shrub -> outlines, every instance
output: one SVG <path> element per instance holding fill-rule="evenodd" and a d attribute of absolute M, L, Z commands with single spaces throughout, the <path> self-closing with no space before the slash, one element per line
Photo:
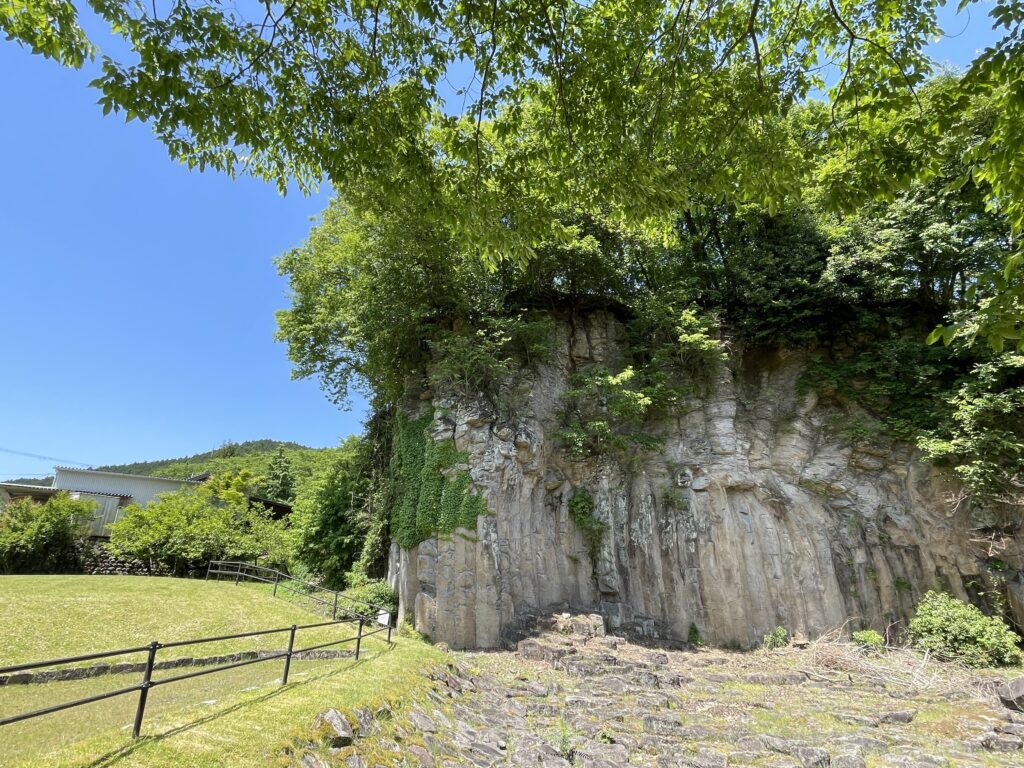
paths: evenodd
<path fill-rule="evenodd" d="M 64 573 L 80 569 L 80 545 L 87 535 L 87 527 L 95 512 L 96 506 L 93 501 L 72 499 L 62 491 L 41 504 L 25 499 L 14 500 L 0 508 L 0 573 Z"/>
<path fill-rule="evenodd" d="M 261 505 L 249 505 L 246 490 L 251 478 L 245 471 L 216 476 L 201 485 L 159 495 L 157 499 L 144 507 L 131 505 L 111 527 L 110 547 L 115 555 L 164 564 L 180 575 L 213 559 L 262 560 L 271 567 L 282 567 L 291 559 L 292 537 L 285 521 L 275 521 Z"/>
<path fill-rule="evenodd" d="M 761 647 L 766 650 L 773 650 L 785 647 L 788 643 L 789 635 L 787 630 L 781 626 L 777 626 L 774 630 L 764 635 L 762 639 Z"/>
<path fill-rule="evenodd" d="M 872 650 L 881 649 L 885 647 L 885 639 L 881 634 L 874 630 L 863 630 L 852 633 L 852 638 L 855 643 L 865 649 Z"/>
<path fill-rule="evenodd" d="M 390 612 L 393 619 L 397 615 L 398 603 L 398 596 L 394 589 L 384 580 L 374 580 L 353 578 L 355 585 L 343 591 L 342 595 L 351 599 L 381 607 Z"/>
<path fill-rule="evenodd" d="M 1018 646 L 1019 639 L 1000 618 L 985 616 L 977 607 L 965 603 L 947 594 L 929 590 L 918 605 L 915 616 L 908 625 L 908 632 L 912 645 L 921 650 L 928 651 L 942 659 L 959 661 L 971 667 L 1012 666 L 1021 664 L 1021 652 Z"/>
<path fill-rule="evenodd" d="M 688 640 L 689 644 L 696 646 L 702 645 L 699 630 L 695 623 L 691 622 L 688 633 Z"/>

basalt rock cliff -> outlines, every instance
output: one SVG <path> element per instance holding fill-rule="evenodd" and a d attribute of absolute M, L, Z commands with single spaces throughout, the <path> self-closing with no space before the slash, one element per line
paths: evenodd
<path fill-rule="evenodd" d="M 749 648 L 778 625 L 812 637 L 838 625 L 883 629 L 908 618 L 917 599 L 928 589 L 942 588 L 968 599 L 983 581 L 981 557 L 968 508 L 949 503 L 956 490 L 945 472 L 921 460 L 913 446 L 887 439 L 854 444 L 835 428 L 836 408 L 797 384 L 808 363 L 804 352 L 733 352 L 709 395 L 645 425 L 662 443 L 661 449 L 578 460 L 556 436 L 572 372 L 589 364 L 619 365 L 629 352 L 622 324 L 606 311 L 559 322 L 552 361 L 521 373 L 524 397 L 502 416 L 488 399 L 435 391 L 411 392 L 406 408 L 412 416 L 433 415 L 431 434 L 467 453 L 474 490 L 485 497 L 489 511 L 473 529 L 431 538 L 408 550 L 392 544 L 388 576 L 400 595 L 400 612 L 412 618 L 417 629 L 455 648 L 495 648 L 530 617 L 560 606 L 604 615 L 611 627 L 663 638 L 687 639 L 694 626 L 703 642 Z M 571 497 L 584 489 L 594 499 L 594 515 L 608 524 L 595 563 L 568 507 Z M 1009 584 L 1010 610 L 1024 616 L 1024 590 Z M 1014 567 L 1023 565 L 1020 546 L 1000 556 Z"/>

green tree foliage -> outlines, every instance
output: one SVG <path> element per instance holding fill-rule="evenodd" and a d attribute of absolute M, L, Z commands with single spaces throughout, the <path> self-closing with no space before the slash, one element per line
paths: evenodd
<path fill-rule="evenodd" d="M 651 415 L 708 392 L 729 344 L 803 346 L 816 356 L 805 382 L 850 411 L 850 433 L 862 439 L 880 431 L 923 444 L 929 455 L 955 465 L 979 504 L 1019 494 L 1016 456 L 1024 434 L 1012 418 L 1004 420 L 1002 434 L 983 445 L 965 433 L 974 414 L 961 413 L 991 364 L 1004 373 L 988 377 L 984 392 L 995 395 L 1015 386 L 1012 367 L 978 337 L 996 342 L 1020 332 L 1005 328 L 993 337 L 984 330 L 991 285 L 1014 246 L 1006 212 L 991 206 L 988 183 L 970 178 L 966 155 L 993 130 L 993 99 L 979 97 L 930 151 L 937 160 L 930 177 L 912 182 L 887 201 L 870 202 L 850 214 L 833 213 L 819 207 L 775 212 L 753 204 L 734 206 L 701 197 L 677 214 L 678 241 L 660 242 L 617 224 L 608 217 L 563 208 L 556 213 L 566 237 L 541 242 L 529 264 L 483 269 L 477 256 L 431 223 L 421 209 L 391 209 L 371 215 L 335 201 L 305 245 L 280 260 L 293 288 L 293 308 L 279 314 L 280 337 L 288 342 L 297 375 L 317 375 L 334 398 L 344 400 L 352 386 L 365 386 L 378 407 L 391 407 L 416 381 L 495 397 L 502 381 L 526 362 L 544 362 L 552 347 L 551 331 L 542 320 L 601 309 L 615 313 L 627 326 L 633 358 L 575 372 L 565 404 L 562 436 L 574 454 L 585 456 L 626 449 L 657 447 L 643 423 Z M 945 107 L 961 86 L 947 75 L 920 88 L 923 109 L 931 114 Z M 826 132 L 832 116 L 811 105 L 795 114 L 788 129 L 799 135 Z M 819 188 L 851 171 L 847 157 L 824 154 L 819 164 Z M 929 328 L 946 318 L 954 322 L 943 346 L 922 344 Z M 915 163 L 925 162 L 924 148 L 912 143 L 906 150 Z M 997 492 L 990 479 L 1000 477 L 1005 486 Z M 892 126 L 876 120 L 876 132 Z"/>
<path fill-rule="evenodd" d="M 41 504 L 25 499 L 19 499 L 0 506 L 0 573 L 63 573 L 77 571 L 80 566 L 80 548 L 88 534 L 88 527 L 96 511 L 96 505 L 93 501 L 71 499 L 66 493 L 60 492 Z"/>
<path fill-rule="evenodd" d="M 266 496 L 272 499 L 285 502 L 290 502 L 294 499 L 295 491 L 295 483 L 292 473 L 291 462 L 283 447 L 279 447 L 269 465 L 261 489 Z"/>
<path fill-rule="evenodd" d="M 309 448 L 296 443 L 270 440 L 253 440 L 240 443 L 231 443 L 226 457 L 224 447 L 186 457 L 96 467 L 100 470 L 183 479 L 205 473 L 220 474 L 246 471 L 256 478 L 264 478 L 270 473 L 270 466 L 279 450 L 284 450 L 295 484 L 301 484 L 313 473 L 332 460 L 332 449 L 319 449 Z"/>
<path fill-rule="evenodd" d="M 135 54 L 127 63 L 106 58 L 97 82 L 104 108 L 149 121 L 172 155 L 194 167 L 212 167 L 310 187 L 326 177 L 340 190 L 378 188 L 380 196 L 395 201 L 434 200 L 434 220 L 456 223 L 468 242 L 487 251 L 514 252 L 533 245 L 532 234 L 549 231 L 545 208 L 569 200 L 609 203 L 623 216 L 648 217 L 680 208 L 697 188 L 728 196 L 780 200 L 796 191 L 807 162 L 774 120 L 816 89 L 826 90 L 822 63 L 840 58 L 845 74 L 828 92 L 841 117 L 906 109 L 931 66 L 921 49 L 937 31 L 933 2 L 873 4 L 823 1 L 709 3 L 701 8 L 676 3 L 473 3 L 431 4 L 392 0 L 379 4 L 326 0 L 272 6 L 247 14 L 232 3 L 177 0 L 160 9 L 121 0 L 91 0 L 90 6 L 129 43 Z M 41 14 L 19 24 L 18 2 L 0 16 L 8 35 L 27 43 L 47 35 L 70 44 L 80 34 L 68 2 L 53 3 L 63 14 L 52 21 Z M 463 92 L 446 97 L 440 85 L 458 63 L 472 67 L 474 77 Z M 856 141 L 858 133 L 837 119 L 837 141 Z"/>
<path fill-rule="evenodd" d="M 93 54 L 93 48 L 78 22 L 75 4 L 66 0 L 0 0 L 0 29 L 5 33 L 8 40 L 15 40 L 30 47 L 33 52 L 58 61 L 66 66 L 80 68 Z"/>
<path fill-rule="evenodd" d="M 872 196 L 892 195 L 913 178 L 926 179 L 941 166 L 943 141 L 968 135 L 973 99 L 988 98 L 995 108 L 988 132 L 961 156 L 969 174 L 1018 232 L 1024 224 L 1024 54 L 1024 10 L 1016 0 L 998 0 L 987 9 L 1002 38 L 978 55 L 957 87 L 926 94 L 923 85 L 936 70 L 923 49 L 938 33 L 935 0 L 868 3 L 849 0 L 795 0 L 692 3 L 670 2 L 429 3 L 388 0 L 378 3 L 320 0 L 243 8 L 226 1 L 171 0 L 162 7 L 123 0 L 89 0 L 92 8 L 134 52 L 121 62 L 105 57 L 97 86 L 103 109 L 148 121 L 173 156 L 192 167 L 246 173 L 309 190 L 327 178 L 360 213 L 420 207 L 424 222 L 477 256 L 528 259 L 543 242 L 567 236 L 555 211 L 567 205 L 606 211 L 612 219 L 664 231 L 701 196 L 733 207 L 755 202 L 773 213 L 813 189 L 827 207 L 850 210 Z M 0 26 L 10 38 L 74 67 L 92 52 L 71 2 L 6 0 L 0 4 Z M 1024 287 L 995 285 L 984 332 L 996 338 L 1016 319 Z M 1003 280 L 1010 284 L 1024 253 L 1009 256 Z M 802 108 L 817 94 L 824 94 L 815 123 Z M 980 2 L 961 3 L 977 12 Z"/>
<path fill-rule="evenodd" d="M 678 251 L 677 275 L 685 281 L 694 298 L 706 306 L 714 306 L 732 333 L 749 343 L 784 343 L 790 346 L 807 345 L 827 334 L 828 325 L 841 323 L 843 318 L 834 316 L 835 307 L 831 297 L 820 284 L 829 256 L 829 242 L 815 217 L 807 210 L 801 209 L 770 214 L 764 207 L 748 205 L 741 207 L 707 205 L 697 211 L 684 211 L 680 217 L 681 246 Z"/>
<path fill-rule="evenodd" d="M 320 471 L 302 489 L 295 500 L 292 518 L 296 541 L 296 559 L 331 588 L 338 589 L 346 586 L 346 576 L 360 555 L 369 524 L 367 512 L 370 489 L 370 446 L 368 441 L 353 436 L 348 438 L 336 453 L 334 462 Z"/>
<path fill-rule="evenodd" d="M 944 423 L 920 438 L 919 444 L 930 459 L 949 465 L 971 493 L 973 502 L 987 510 L 989 525 L 1018 525 L 1024 512 L 1024 373 L 1024 355 L 1005 353 L 990 361 L 976 364 L 968 378 L 960 383 L 948 397 L 949 412 Z"/>
<path fill-rule="evenodd" d="M 948 594 L 931 591 L 926 593 L 916 608 L 916 613 L 908 626 L 908 635 L 914 647 L 929 652 L 942 659 L 958 661 L 972 667 L 1018 666 L 1022 659 L 1018 638 L 999 617 L 985 616 L 977 607 L 962 602 Z"/>
<path fill-rule="evenodd" d="M 144 507 L 131 504 L 111 527 L 110 547 L 115 554 L 167 565 L 179 574 L 213 559 L 261 560 L 270 567 L 285 567 L 291 557 L 292 541 L 285 521 L 275 521 L 261 505 L 250 505 L 248 500 L 253 478 L 244 472 L 211 477 L 206 483 L 162 495 Z"/>

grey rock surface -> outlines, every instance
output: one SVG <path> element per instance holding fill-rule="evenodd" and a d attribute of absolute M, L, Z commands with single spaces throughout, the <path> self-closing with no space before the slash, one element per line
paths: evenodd
<path fill-rule="evenodd" d="M 895 619 L 906 619 L 923 592 L 938 585 L 966 599 L 965 581 L 981 573 L 968 510 L 948 503 L 956 488 L 947 474 L 923 461 L 912 445 L 881 439 L 873 444 L 852 443 L 835 426 L 841 410 L 798 385 L 807 364 L 805 353 L 735 351 L 707 397 L 693 400 L 644 426 L 645 433 L 663 441 L 659 451 L 576 460 L 556 437 L 565 392 L 573 372 L 591 363 L 619 369 L 628 355 L 623 327 L 612 315 L 599 312 L 558 324 L 553 362 L 515 376 L 527 394 L 500 416 L 490 402 L 434 391 L 425 399 L 411 391 L 407 406 L 410 415 L 435 414 L 432 434 L 466 452 L 475 492 L 485 496 L 490 514 L 478 518 L 476 529 L 429 539 L 409 550 L 391 547 L 389 579 L 400 595 L 400 613 L 412 618 L 418 630 L 457 649 L 496 648 L 533 618 L 557 608 L 602 614 L 614 630 L 685 641 L 693 624 L 704 643 L 752 647 L 778 625 L 812 638 L 852 617 L 879 630 Z M 609 526 L 594 563 L 568 508 L 573 494 L 585 490 L 593 496 L 596 516 Z M 999 556 L 1016 568 L 1024 564 L 1018 543 Z M 1009 602 L 1023 620 L 1024 594 L 1013 593 Z"/>

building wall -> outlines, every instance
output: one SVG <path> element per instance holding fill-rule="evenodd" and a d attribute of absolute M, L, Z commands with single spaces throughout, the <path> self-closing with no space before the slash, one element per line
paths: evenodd
<path fill-rule="evenodd" d="M 99 506 L 90 533 L 94 536 L 109 537 L 109 526 L 120 517 L 123 507 L 131 502 L 143 506 L 156 499 L 159 494 L 176 491 L 193 483 L 181 480 L 57 467 L 53 487 L 69 491 L 73 498 L 87 498 L 96 502 Z"/>
<path fill-rule="evenodd" d="M 116 496 L 96 495 L 77 491 L 69 492 L 71 498 L 92 500 L 97 504 L 96 514 L 90 528 L 90 535 L 96 537 L 109 537 L 109 526 L 120 516 L 120 512 L 125 500 Z"/>
<path fill-rule="evenodd" d="M 143 506 L 155 499 L 158 494 L 175 491 L 192 483 L 180 480 L 94 471 L 57 467 L 53 487 L 84 492 L 92 491 L 131 498 L 132 502 Z"/>

